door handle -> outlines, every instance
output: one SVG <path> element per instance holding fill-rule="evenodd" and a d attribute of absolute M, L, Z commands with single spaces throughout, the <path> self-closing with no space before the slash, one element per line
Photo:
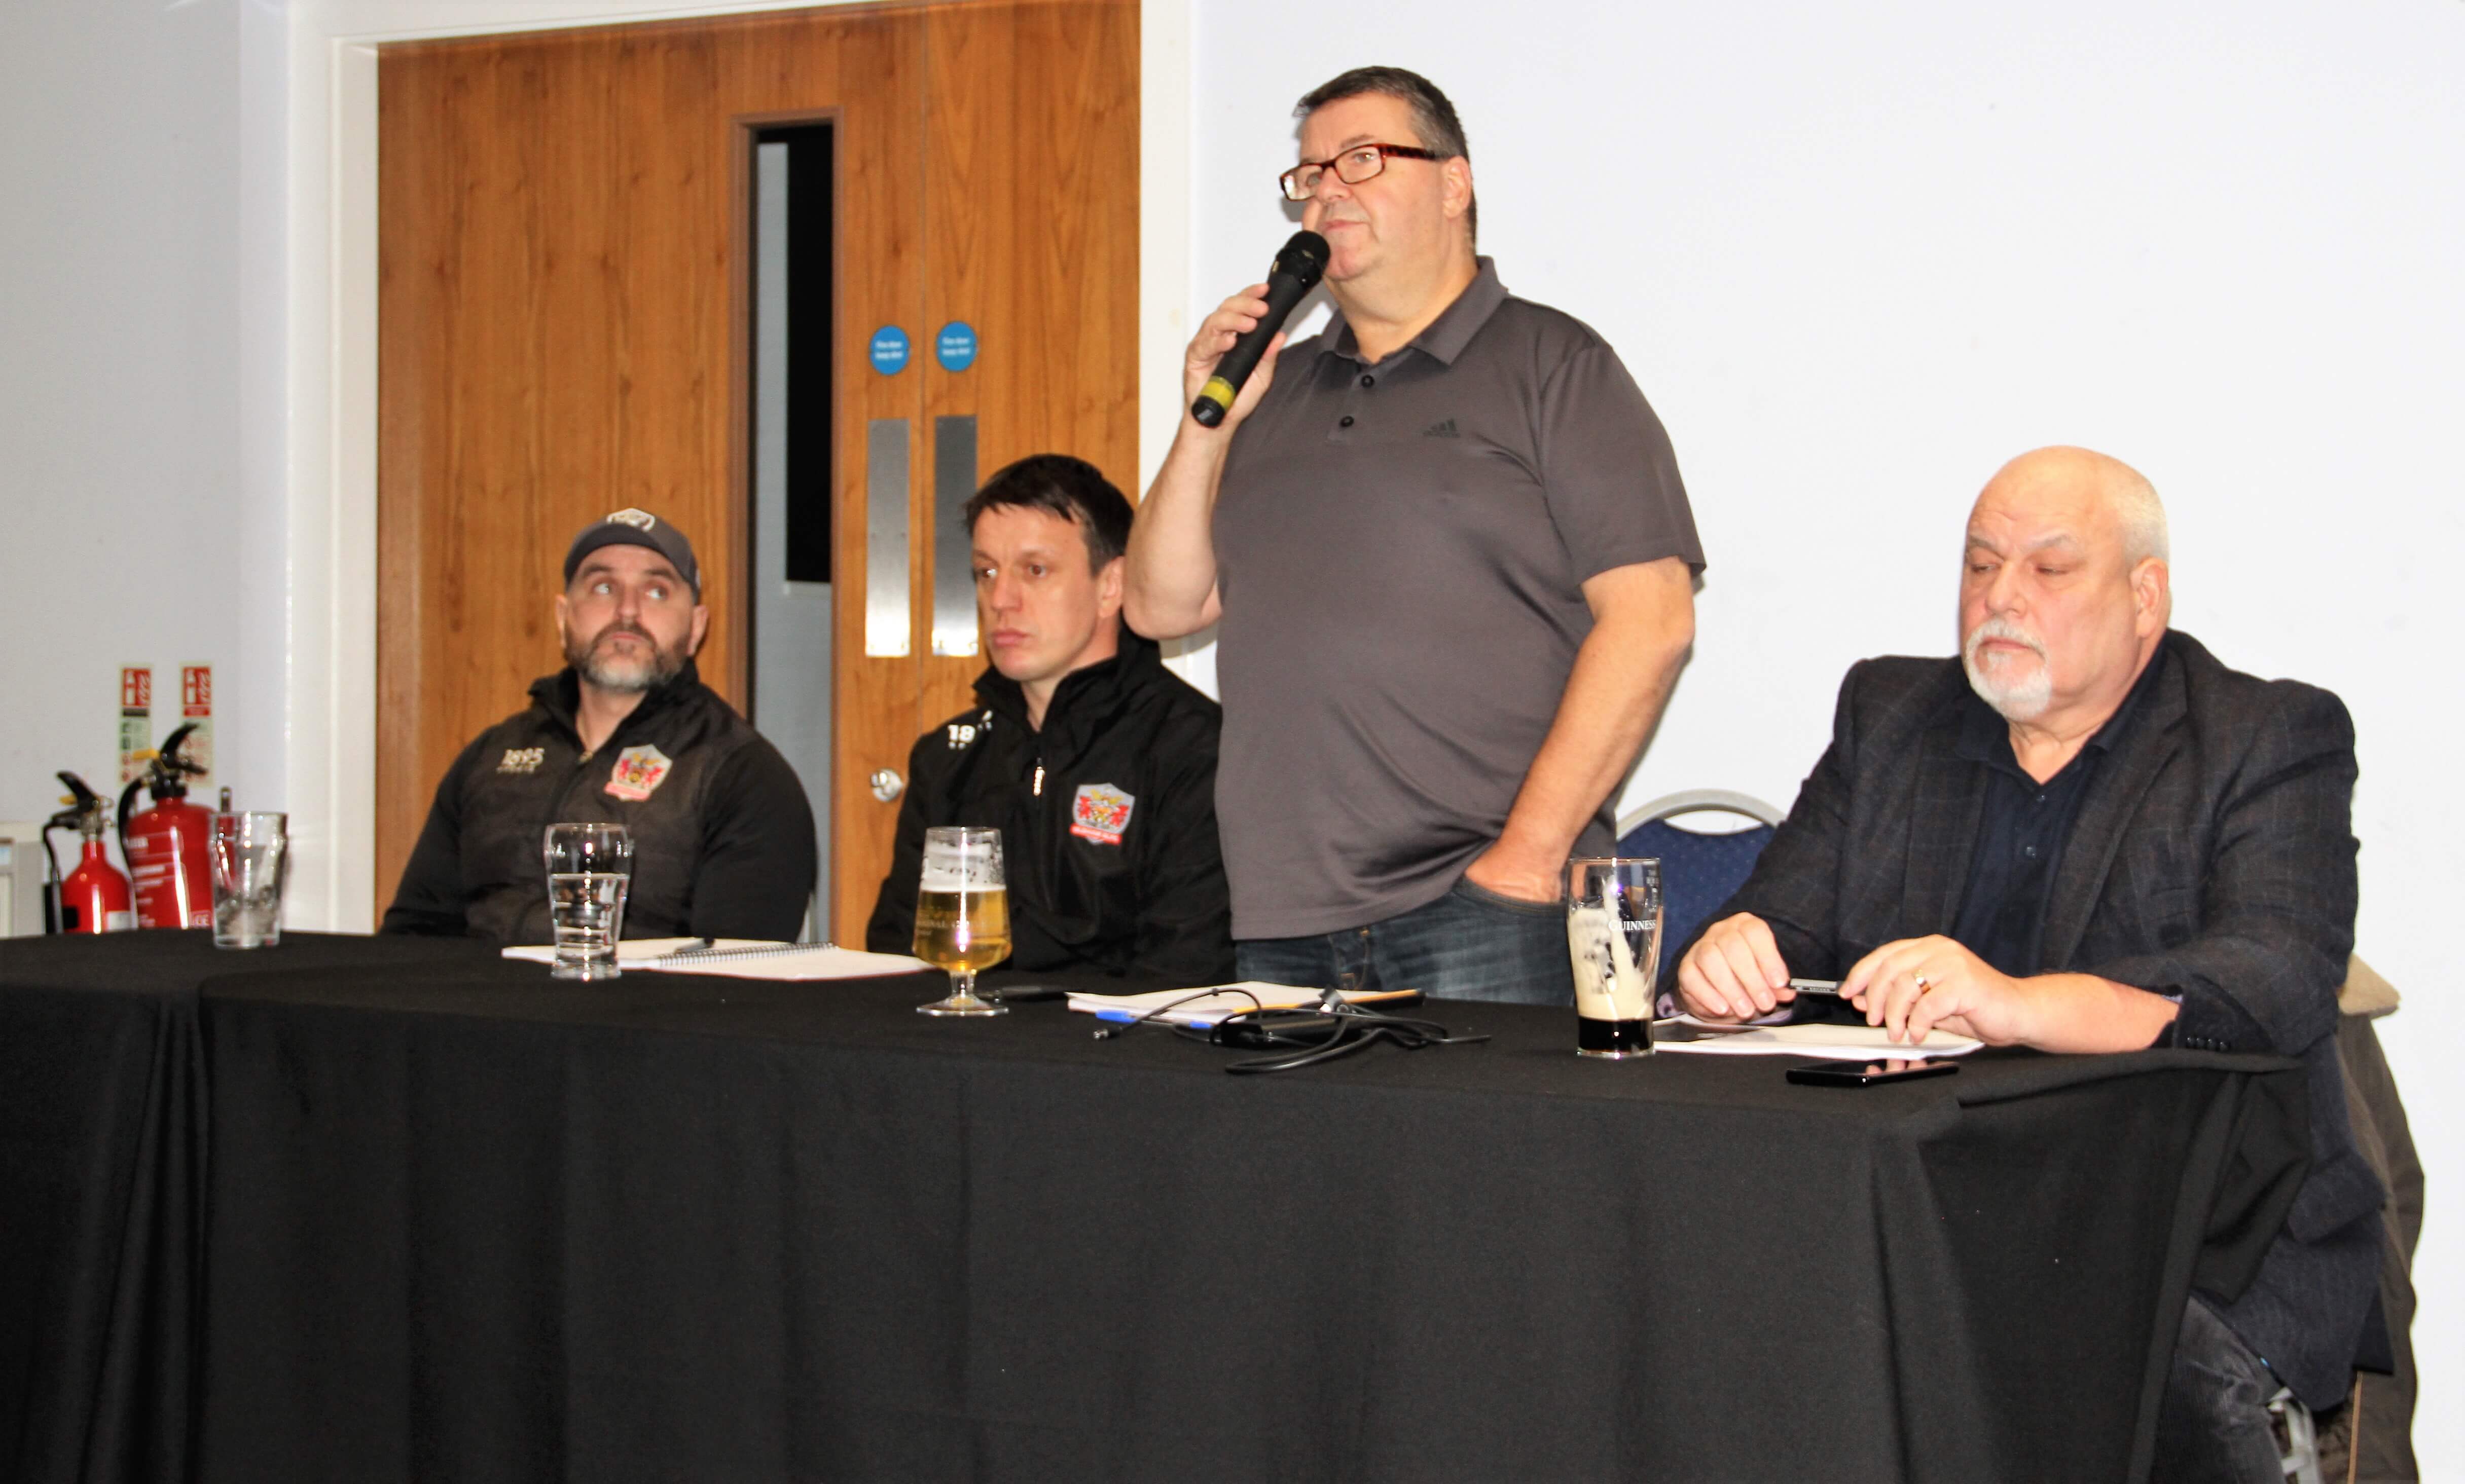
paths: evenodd
<path fill-rule="evenodd" d="M 904 657 L 911 653 L 908 421 L 902 418 L 874 419 L 867 423 L 865 653 L 866 657 Z"/>
<path fill-rule="evenodd" d="M 971 540 L 964 512 L 977 488 L 977 418 L 973 415 L 947 415 L 934 417 L 933 613 L 930 653 L 946 656 L 974 656 L 979 649 Z"/>
<path fill-rule="evenodd" d="M 902 793 L 905 786 L 902 777 L 896 770 L 884 767 L 874 771 L 869 778 L 872 793 L 877 801 L 887 803 L 896 801 Z"/>

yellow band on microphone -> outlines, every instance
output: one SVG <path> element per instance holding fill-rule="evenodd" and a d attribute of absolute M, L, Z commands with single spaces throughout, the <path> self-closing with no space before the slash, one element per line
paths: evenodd
<path fill-rule="evenodd" d="M 1220 375 L 1212 378 L 1204 386 L 1200 394 L 1201 399 L 1212 401 L 1228 412 L 1237 394 L 1232 384 Z"/>

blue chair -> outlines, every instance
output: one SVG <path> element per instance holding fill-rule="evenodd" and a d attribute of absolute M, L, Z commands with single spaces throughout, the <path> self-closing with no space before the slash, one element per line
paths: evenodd
<path fill-rule="evenodd" d="M 1780 810 L 1751 796 L 1726 790 L 1707 789 L 1673 793 L 1646 804 L 1620 819 L 1617 848 L 1620 856 L 1658 857 L 1663 893 L 1663 969 L 1745 880 L 1783 816 Z M 1708 832 L 1679 828 L 1672 819 L 1699 812 L 1726 812 L 1757 821 L 1751 827 L 1730 832 Z"/>

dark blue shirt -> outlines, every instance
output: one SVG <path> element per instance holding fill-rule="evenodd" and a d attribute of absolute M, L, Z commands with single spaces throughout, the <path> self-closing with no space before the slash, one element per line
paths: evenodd
<path fill-rule="evenodd" d="M 1949 935 L 2003 973 L 2022 978 L 2043 972 L 2043 930 L 2053 885 L 2079 809 L 2106 755 L 2127 735 L 2160 656 L 2155 653 L 2119 709 L 2060 771 L 2041 784 L 2021 767 L 2010 744 L 2009 722 L 1972 692 L 1954 754 L 1987 770 L 1986 793 L 1965 897 Z"/>

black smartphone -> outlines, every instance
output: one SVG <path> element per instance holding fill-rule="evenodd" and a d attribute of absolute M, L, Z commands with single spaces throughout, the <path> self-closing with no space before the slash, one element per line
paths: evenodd
<path fill-rule="evenodd" d="M 1957 1063 L 1945 1058 L 1917 1059 L 1893 1058 L 1869 1062 L 1836 1061 L 1789 1068 L 1785 1074 L 1788 1082 L 1809 1085 L 1860 1087 L 1955 1074 L 1959 1069 Z"/>
<path fill-rule="evenodd" d="M 1070 986 L 1061 985 L 1032 983 L 989 984 L 983 988 L 986 994 L 1006 1003 L 1025 1003 L 1059 999 L 1072 992 Z"/>

